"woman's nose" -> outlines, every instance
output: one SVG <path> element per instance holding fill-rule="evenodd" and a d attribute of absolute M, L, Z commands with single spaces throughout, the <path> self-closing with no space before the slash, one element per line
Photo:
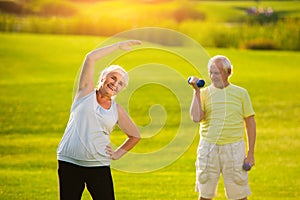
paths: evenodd
<path fill-rule="evenodd" d="M 115 87 L 117 85 L 117 81 L 114 80 L 112 83 Z"/>

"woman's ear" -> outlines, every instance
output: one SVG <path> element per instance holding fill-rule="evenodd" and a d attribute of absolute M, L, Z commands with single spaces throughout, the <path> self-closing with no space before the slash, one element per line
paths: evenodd
<path fill-rule="evenodd" d="M 101 78 L 100 83 L 103 83 L 105 81 L 106 77 L 107 76 L 105 76 Z"/>
<path fill-rule="evenodd" d="M 102 84 L 103 84 L 104 78 L 100 79 L 102 80 L 99 79 L 97 83 L 97 88 L 99 89 Z"/>

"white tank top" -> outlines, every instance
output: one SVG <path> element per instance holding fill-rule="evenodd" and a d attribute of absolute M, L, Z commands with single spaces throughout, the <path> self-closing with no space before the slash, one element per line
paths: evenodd
<path fill-rule="evenodd" d="M 82 98 L 74 102 L 72 106 L 69 120 L 63 136 L 57 150 L 57 156 L 58 160 L 69 162 L 77 165 L 89 167 L 96 166 L 110 166 L 110 160 L 105 149 L 110 142 L 110 135 L 118 119 L 118 113 L 116 103 L 112 100 L 111 108 L 105 109 L 99 105 L 96 99 L 96 93 L 95 91 Z"/>

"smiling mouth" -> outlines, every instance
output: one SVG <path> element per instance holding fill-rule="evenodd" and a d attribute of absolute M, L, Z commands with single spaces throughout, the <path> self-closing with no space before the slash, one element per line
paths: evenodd
<path fill-rule="evenodd" d="M 118 91 L 117 90 L 117 88 L 115 88 L 112 84 L 109 84 L 106 86 L 114 92 Z"/>

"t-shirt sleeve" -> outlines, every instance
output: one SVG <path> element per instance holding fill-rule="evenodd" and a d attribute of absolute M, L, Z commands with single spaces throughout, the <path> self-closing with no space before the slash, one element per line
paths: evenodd
<path fill-rule="evenodd" d="M 200 97 L 201 103 L 201 107 L 204 112 L 206 108 L 205 106 L 205 102 L 207 93 L 207 88 L 203 89 L 201 89 Z"/>
<path fill-rule="evenodd" d="M 254 111 L 250 97 L 246 89 L 243 96 L 243 117 L 246 118 L 250 116 L 255 115 L 255 111 Z"/>

